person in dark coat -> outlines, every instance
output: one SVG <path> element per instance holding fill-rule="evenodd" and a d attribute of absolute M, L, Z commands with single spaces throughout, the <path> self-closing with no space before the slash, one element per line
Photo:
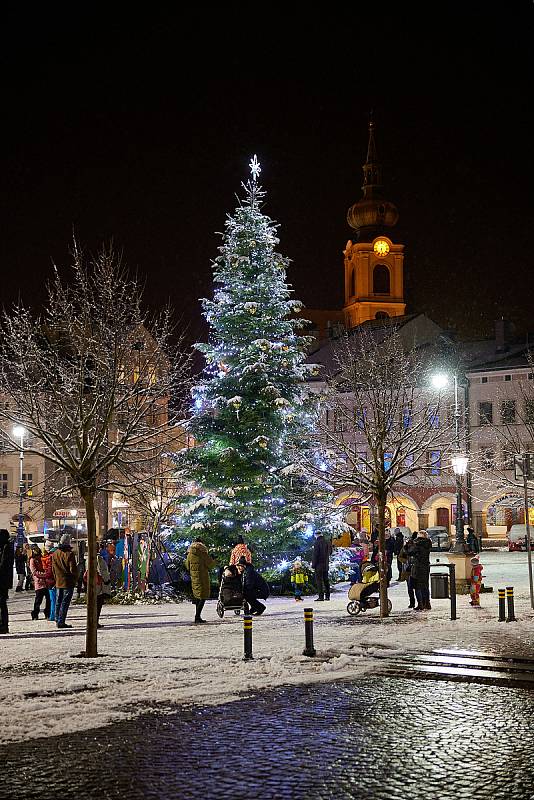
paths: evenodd
<path fill-rule="evenodd" d="M 252 615 L 260 616 L 265 611 L 266 607 L 264 604 L 259 602 L 258 598 L 267 599 L 270 593 L 268 585 L 264 578 L 255 570 L 252 564 L 248 563 L 245 556 L 241 556 L 236 566 L 238 571 L 242 577 L 243 587 L 243 594 L 250 608 Z"/>
<path fill-rule="evenodd" d="M 15 591 L 18 592 L 24 592 L 26 578 L 27 564 L 27 555 L 22 545 L 15 548 L 14 560 L 18 581 Z"/>
<path fill-rule="evenodd" d="M 467 527 L 466 543 L 469 551 L 475 553 L 479 553 L 479 542 L 472 527 Z"/>
<path fill-rule="evenodd" d="M 10 540 L 9 532 L 5 529 L 0 529 L 0 634 L 5 634 L 9 633 L 8 602 L 9 589 L 13 589 L 13 575 L 14 555 L 13 544 Z"/>
<path fill-rule="evenodd" d="M 406 574 L 407 585 L 407 589 L 409 597 L 409 608 L 415 608 L 416 602 L 414 582 L 411 574 L 411 570 L 413 562 L 414 543 L 417 536 L 417 532 L 413 532 L 411 538 L 403 546 L 399 554 L 398 559 L 402 567 L 402 573 Z"/>
<path fill-rule="evenodd" d="M 320 531 L 316 531 L 312 561 L 311 565 L 315 572 L 318 594 L 316 601 L 330 601 L 329 567 L 329 559 L 331 552 L 331 546 Z"/>
<path fill-rule="evenodd" d="M 401 578 L 402 568 L 402 564 L 399 559 L 399 556 L 404 544 L 404 536 L 400 528 L 396 527 L 394 530 L 394 537 L 395 541 L 394 550 L 394 554 L 397 558 L 398 580 L 402 579 Z"/>
<path fill-rule="evenodd" d="M 413 557 L 411 572 L 413 583 L 418 604 L 415 611 L 431 610 L 429 585 L 430 571 L 430 555 L 432 544 L 425 530 L 420 530 L 416 538 L 410 545 L 410 553 Z"/>

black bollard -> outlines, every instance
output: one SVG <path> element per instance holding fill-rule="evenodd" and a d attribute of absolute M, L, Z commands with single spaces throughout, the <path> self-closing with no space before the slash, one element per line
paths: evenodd
<path fill-rule="evenodd" d="M 302 655 L 312 657 L 316 655 L 316 651 L 314 647 L 313 636 L 313 608 L 304 608 L 305 636 L 305 648 Z"/>
<path fill-rule="evenodd" d="M 252 647 L 252 616 L 248 614 L 245 615 L 243 620 L 244 640 L 244 653 L 243 660 L 253 660 Z"/>
<path fill-rule="evenodd" d="M 513 587 L 506 587 L 507 607 L 507 615 L 506 622 L 517 621 L 515 617 L 514 610 L 514 606 Z"/>
<path fill-rule="evenodd" d="M 498 592 L 499 614 L 498 621 L 500 622 L 506 620 L 505 611 L 505 589 L 499 589 Z"/>

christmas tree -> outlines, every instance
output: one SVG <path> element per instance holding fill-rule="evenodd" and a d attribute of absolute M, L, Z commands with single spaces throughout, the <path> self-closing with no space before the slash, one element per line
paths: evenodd
<path fill-rule="evenodd" d="M 303 447 L 315 422 L 317 407 L 307 383 L 308 375 L 318 373 L 318 367 L 305 363 L 309 339 L 297 333 L 307 322 L 295 316 L 302 308 L 285 279 L 289 260 L 277 253 L 277 225 L 260 210 L 265 193 L 258 184 L 259 164 L 255 155 L 250 164 L 252 176 L 245 186 L 245 198 L 226 222 L 220 254 L 214 261 L 214 300 L 203 300 L 203 313 L 210 327 L 209 342 L 195 345 L 207 362 L 200 382 L 193 389 L 193 406 L 187 426 L 196 444 L 182 456 L 181 465 L 193 488 L 190 497 L 183 499 L 181 521 L 183 538 L 201 537 L 213 550 L 226 554 L 236 537 L 242 534 L 264 564 L 301 551 L 329 501 L 328 487 L 296 470 L 292 453 L 297 442 Z"/>

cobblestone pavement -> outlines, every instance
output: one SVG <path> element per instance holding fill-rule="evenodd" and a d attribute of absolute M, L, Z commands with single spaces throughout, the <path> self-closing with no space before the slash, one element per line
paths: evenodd
<path fill-rule="evenodd" d="M 534 728 L 531 723 L 534 706 L 534 692 L 523 689 L 372 677 L 353 683 L 339 683 L 280 689 L 218 707 L 172 709 L 87 732 L 10 745 L 4 749 L 0 799 L 35 800 L 45 797 L 105 800 L 191 800 L 227 797 L 237 800 L 359 800 L 385 800 L 407 798 L 411 800 L 532 800 L 534 796 Z"/>

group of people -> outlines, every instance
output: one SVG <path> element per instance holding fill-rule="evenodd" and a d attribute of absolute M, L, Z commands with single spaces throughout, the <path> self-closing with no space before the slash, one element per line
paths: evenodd
<path fill-rule="evenodd" d="M 38 620 L 44 602 L 44 618 L 55 623 L 58 629 L 73 628 L 66 620 L 72 597 L 81 580 L 86 579 L 83 556 L 77 561 L 69 534 L 63 534 L 57 542 L 47 538 L 44 543 L 44 552 L 37 544 L 25 545 L 21 548 L 13 549 L 13 543 L 7 530 L 1 529 L 0 534 L 0 634 L 9 634 L 9 623 L 8 602 L 9 590 L 13 588 L 13 569 L 15 565 L 18 581 L 15 591 L 33 590 L 35 596 L 31 616 L 31 620 Z M 108 567 L 100 551 L 97 556 L 97 605 L 98 627 L 102 627 L 99 620 L 102 607 L 106 597 L 111 593 L 110 577 Z"/>
<path fill-rule="evenodd" d="M 226 581 L 228 590 L 235 590 L 240 589 L 252 615 L 261 616 L 267 607 L 259 600 L 268 598 L 270 591 L 267 583 L 257 570 L 252 566 L 252 553 L 250 549 L 245 543 L 243 537 L 239 536 L 231 551 L 228 564 L 221 569 L 221 580 Z M 195 610 L 194 624 L 202 624 L 207 621 L 201 616 L 206 600 L 210 598 L 211 592 L 210 570 L 217 566 L 216 560 L 211 557 L 203 540 L 197 537 L 189 547 L 185 563 L 185 567 L 191 578 L 191 588 Z"/>

